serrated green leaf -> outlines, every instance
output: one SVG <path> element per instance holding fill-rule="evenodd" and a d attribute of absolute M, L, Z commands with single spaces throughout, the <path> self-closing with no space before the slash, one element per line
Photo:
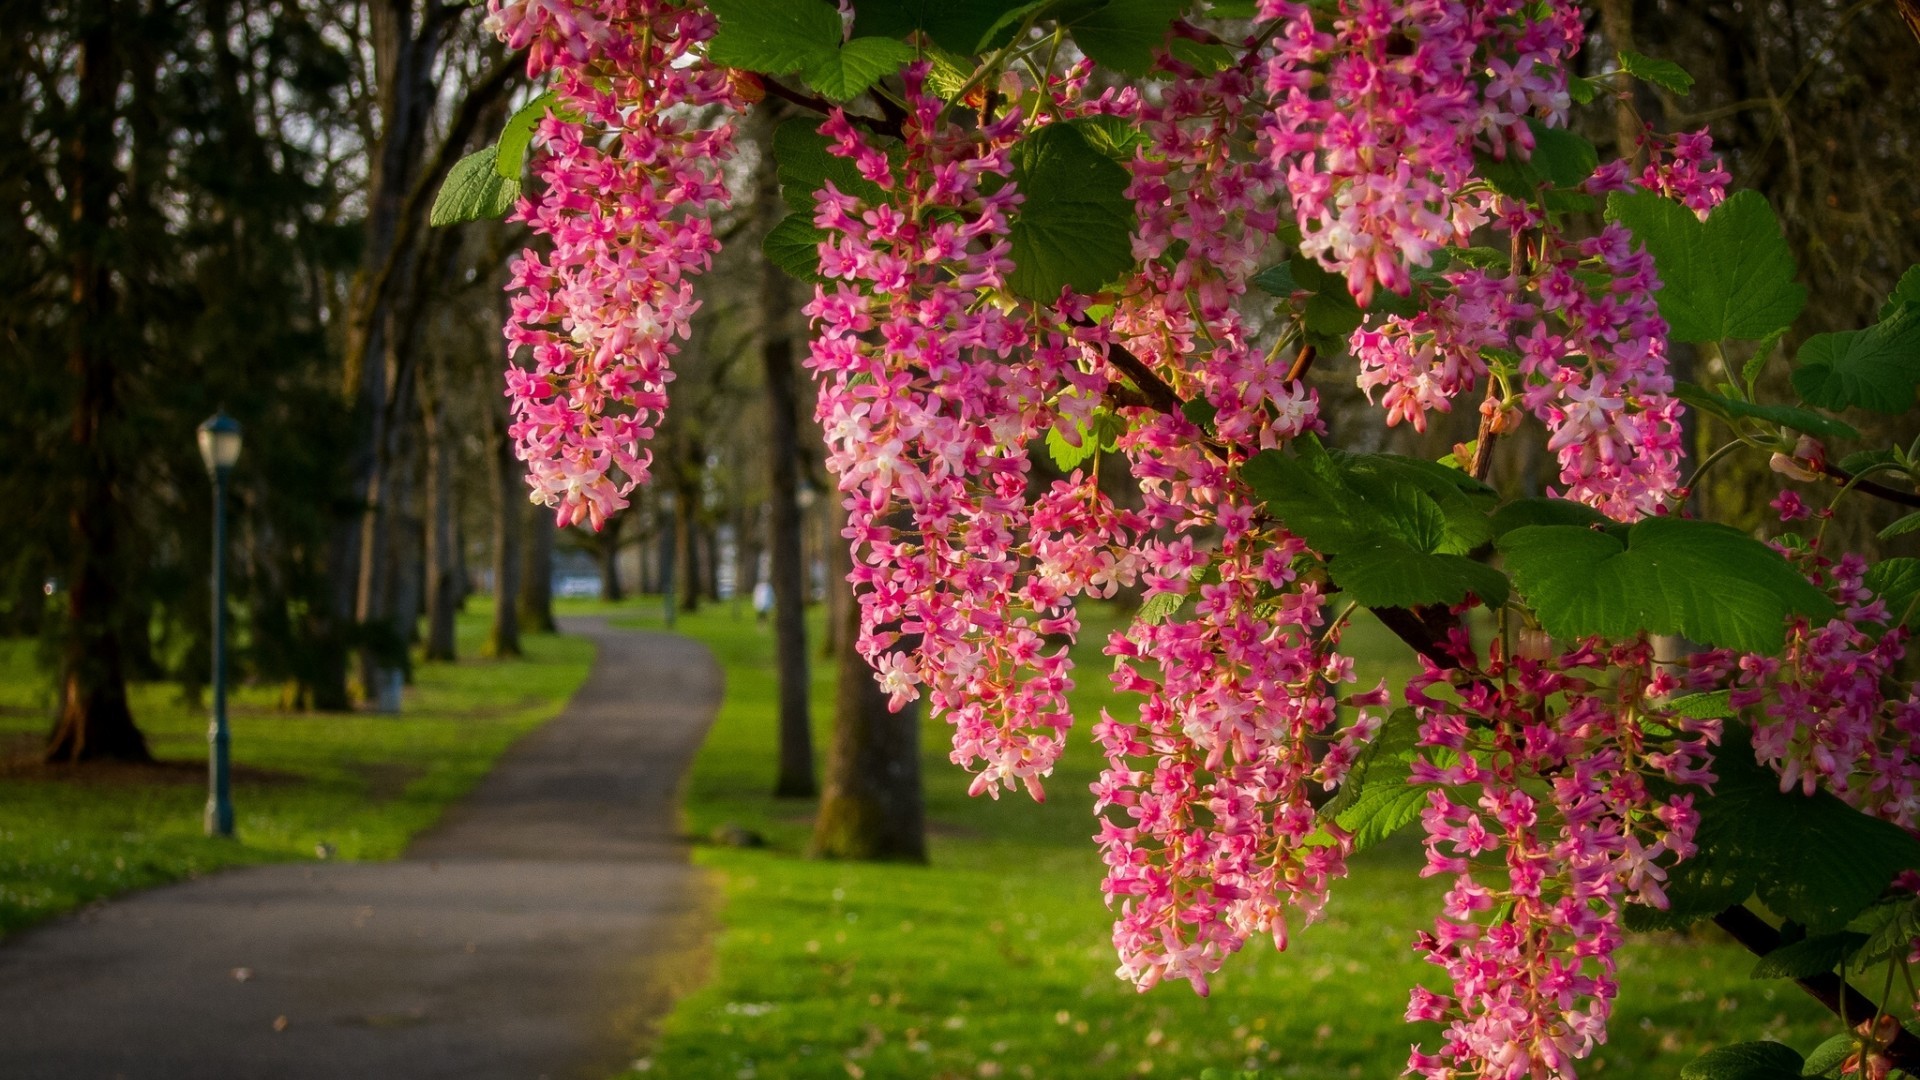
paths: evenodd
<path fill-rule="evenodd" d="M 1768 335 L 1759 345 L 1743 366 L 1741 376 L 1750 391 L 1749 396 L 1753 396 L 1751 391 L 1758 376 L 1787 332 L 1787 328 L 1783 327 Z"/>
<path fill-rule="evenodd" d="M 1509 586 L 1504 576 L 1491 567 L 1460 555 L 1426 553 L 1395 537 L 1380 537 L 1365 545 L 1349 548 L 1329 561 L 1331 580 L 1353 599 L 1369 607 L 1412 607 L 1431 604 L 1460 604 L 1470 594 L 1495 609 L 1506 602 Z"/>
<path fill-rule="evenodd" d="M 1863 971 L 1878 964 L 1905 957 L 1911 949 L 1914 938 L 1920 935 L 1920 902 L 1908 898 L 1875 906 L 1849 924 L 1849 929 L 1859 934 L 1862 940 L 1850 958 L 1854 969 Z"/>
<path fill-rule="evenodd" d="M 1687 695 L 1669 702 L 1663 708 L 1667 713 L 1693 719 L 1709 719 L 1730 717 L 1737 714 L 1730 704 L 1730 691 L 1723 690 Z"/>
<path fill-rule="evenodd" d="M 1893 449 L 1879 449 L 1855 452 L 1842 458 L 1839 463 L 1841 468 L 1851 474 L 1858 474 L 1874 466 L 1897 463 L 1899 458 Z"/>
<path fill-rule="evenodd" d="M 1715 523 L 1650 517 L 1635 524 L 1621 537 L 1575 525 L 1537 525 L 1510 529 L 1497 539 L 1518 592 L 1531 604 L 1543 628 L 1557 638 L 1628 637 L 1637 633 L 1682 634 L 1697 642 L 1772 655 L 1783 647 L 1785 619 L 1794 612 L 1825 619 L 1833 612 L 1833 603 L 1769 547 L 1734 529 Z"/>
<path fill-rule="evenodd" d="M 1014 12 L 1024 12 L 1044 5 L 1023 0 L 862 0 L 857 9 L 855 27 L 858 33 L 900 38 L 921 30 L 942 49 L 969 57 L 1003 42 L 982 40 L 998 35 L 1009 37 L 1014 27 L 1001 21 Z"/>
<path fill-rule="evenodd" d="M 1904 516 L 1881 530 L 1878 534 L 1880 539 L 1885 540 L 1910 533 L 1920 529 L 1920 510 Z"/>
<path fill-rule="evenodd" d="M 1844 1033 L 1829 1037 L 1808 1055 L 1802 1067 L 1802 1077 L 1823 1077 L 1837 1074 L 1838 1067 L 1857 1050 L 1857 1042 L 1854 1036 Z"/>
<path fill-rule="evenodd" d="M 880 80 L 916 58 L 918 54 L 915 49 L 898 40 L 882 37 L 859 37 L 834 50 L 805 69 L 804 78 L 808 85 L 833 101 L 845 102 L 865 92 Z"/>
<path fill-rule="evenodd" d="M 1916 265 L 1904 273 L 1877 316 L 1884 321 L 1905 303 L 1920 303 L 1920 265 Z"/>
<path fill-rule="evenodd" d="M 503 178 L 518 181 L 523 174 L 526 154 L 537 125 L 554 105 L 557 99 L 550 90 L 541 94 L 528 101 L 509 118 L 496 145 L 496 172 Z"/>
<path fill-rule="evenodd" d="M 1806 289 L 1794 280 L 1795 263 L 1773 210 L 1758 192 L 1740 191 L 1716 208 L 1705 223 L 1679 203 L 1652 192 L 1614 193 L 1608 200 L 1607 217 L 1626 225 L 1654 258 L 1663 285 L 1656 298 L 1675 342 L 1716 342 L 1726 339 L 1759 340 L 1792 323 L 1806 304 Z"/>
<path fill-rule="evenodd" d="M 1739 419 L 1753 419 L 1790 428 L 1802 432 L 1829 438 L 1857 439 L 1861 436 L 1856 429 L 1841 421 L 1804 409 L 1792 406 L 1756 404 L 1720 395 L 1690 383 L 1677 382 L 1673 395 L 1687 404 L 1730 420 Z"/>
<path fill-rule="evenodd" d="M 1081 131 L 1091 146 L 1121 163 L 1131 162 L 1138 148 L 1148 144 L 1148 135 L 1140 126 L 1125 118 L 1117 116 L 1097 115 L 1067 121 Z"/>
<path fill-rule="evenodd" d="M 720 23 L 708 47 L 708 58 L 715 64 L 773 75 L 782 75 L 811 69 L 830 60 L 842 43 L 843 24 L 837 9 L 822 0 L 709 0 L 708 6 Z"/>
<path fill-rule="evenodd" d="M 1637 52 L 1622 50 L 1618 55 L 1622 69 L 1638 79 L 1664 88 L 1683 96 L 1690 93 L 1694 80 L 1681 66 L 1671 61 L 1655 59 Z"/>
<path fill-rule="evenodd" d="M 1190 0 L 1107 0 L 1094 4 L 1078 4 L 1061 14 L 1061 20 L 1082 52 L 1099 66 L 1133 76 L 1145 76 L 1153 66 L 1155 51 L 1165 44 L 1171 23 L 1189 7 Z"/>
<path fill-rule="evenodd" d="M 1920 865 L 1920 843 L 1895 825 L 1865 815 L 1825 792 L 1804 796 L 1797 787 L 1783 793 L 1777 771 L 1756 762 L 1746 727 L 1728 723 L 1713 766 L 1718 779 L 1711 794 L 1665 785 L 1671 791 L 1692 791 L 1700 818 L 1695 838 L 1697 854 L 1670 869 L 1666 892 L 1670 907 L 1663 920 L 1675 925 L 1714 914 L 1756 895 L 1774 913 L 1803 925 L 1816 935 L 1841 931 L 1881 895 L 1897 872 Z"/>
<path fill-rule="evenodd" d="M 1832 410 L 1858 406 L 1889 414 L 1902 414 L 1914 406 L 1916 384 L 1920 382 L 1920 303 L 1905 302 L 1886 318 L 1866 329 L 1820 334 L 1808 339 L 1801 347 L 1792 377 L 1794 387 L 1808 403 Z"/>
<path fill-rule="evenodd" d="M 1578 76 L 1568 76 L 1567 85 L 1569 95 L 1574 102 L 1582 105 L 1589 104 L 1597 97 L 1600 87 L 1592 80 Z"/>
<path fill-rule="evenodd" d="M 1138 612 L 1138 619 L 1149 625 L 1156 625 L 1175 615 L 1186 602 L 1186 595 L 1175 593 L 1158 593 L 1146 600 L 1141 606 Z"/>
<path fill-rule="evenodd" d="M 1598 164 L 1598 153 L 1593 144 L 1582 136 L 1564 128 L 1549 127 L 1532 117 L 1527 122 L 1535 138 L 1535 147 L 1529 163 L 1554 186 L 1565 188 L 1577 187 L 1592 175 Z"/>
<path fill-rule="evenodd" d="M 1014 267 L 1007 284 L 1014 294 L 1049 304 L 1058 299 L 1063 286 L 1082 293 L 1093 293 L 1128 270 L 1134 263 L 1131 238 L 1135 220 L 1132 201 L 1125 194 L 1131 178 L 1126 170 L 1092 146 L 1074 125 L 1055 124 L 1033 131 L 1014 150 L 1013 180 L 1025 198 L 1009 229 Z"/>
<path fill-rule="evenodd" d="M 1235 54 L 1227 45 L 1215 42 L 1204 42 L 1184 37 L 1177 37 L 1168 42 L 1168 50 L 1173 58 L 1195 69 L 1202 74 L 1212 74 L 1226 69 L 1234 64 Z"/>
<path fill-rule="evenodd" d="M 1410 775 L 1409 763 L 1419 739 L 1420 721 L 1411 709 L 1404 707 L 1392 711 L 1371 740 L 1361 748 L 1335 793 L 1319 810 L 1320 820 L 1335 820 L 1353 806 L 1375 771 L 1392 772 L 1388 782 L 1404 784 Z"/>
<path fill-rule="evenodd" d="M 1522 527 L 1551 525 L 1594 528 L 1611 526 L 1615 524 L 1610 518 L 1586 505 L 1568 500 L 1541 498 L 1524 498 L 1502 505 L 1492 515 L 1491 524 L 1496 537 Z"/>
<path fill-rule="evenodd" d="M 1916 598 L 1920 598 L 1920 558 L 1898 557 L 1884 560 L 1869 568 L 1864 579 L 1866 587 L 1885 602 L 1889 612 L 1889 619 L 1896 623 L 1904 622 L 1910 629 L 1920 629 L 1920 603 L 1916 603 Z"/>
<path fill-rule="evenodd" d="M 1184 403 L 1181 408 L 1182 415 L 1190 422 L 1203 431 L 1211 435 L 1214 431 L 1214 427 L 1219 409 L 1211 402 L 1202 397 L 1197 397 Z"/>
<path fill-rule="evenodd" d="M 1710 1051 L 1684 1066 L 1680 1074 L 1681 1080 L 1799 1080 L 1804 1062 L 1799 1053 L 1777 1042 L 1749 1042 L 1733 1044 Z"/>
<path fill-rule="evenodd" d="M 1753 979 L 1801 979 L 1832 972 L 1841 965 L 1868 940 L 1866 934 L 1849 931 L 1811 936 L 1779 947 L 1757 960 L 1751 975 Z"/>
<path fill-rule="evenodd" d="M 876 184 L 866 179 L 851 160 L 828 152 L 831 140 L 818 133 L 818 118 L 796 117 L 783 121 L 775 131 L 773 143 L 782 197 L 789 209 L 811 223 L 816 207 L 814 196 L 830 180 L 841 193 L 872 203 L 888 201 L 887 193 Z"/>
<path fill-rule="evenodd" d="M 1099 448 L 1096 441 L 1084 427 L 1078 429 L 1078 443 L 1069 440 L 1057 424 L 1048 430 L 1045 443 L 1050 459 L 1062 473 L 1070 473 L 1093 457 Z"/>
<path fill-rule="evenodd" d="M 520 194 L 520 181 L 501 176 L 495 167 L 499 155 L 497 146 L 489 146 L 462 158 L 452 166 L 436 197 L 429 216 L 430 226 L 439 227 L 477 220 L 502 218 L 513 207 Z"/>
<path fill-rule="evenodd" d="M 769 261 L 791 276 L 803 282 L 817 284 L 826 280 L 819 272 L 818 245 L 827 238 L 825 231 L 811 224 L 810 214 L 793 213 L 782 219 L 763 240 L 762 249 Z"/>

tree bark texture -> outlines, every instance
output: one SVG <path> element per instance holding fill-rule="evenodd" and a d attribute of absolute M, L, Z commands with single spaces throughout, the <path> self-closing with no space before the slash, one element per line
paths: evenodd
<path fill-rule="evenodd" d="M 849 646 L 839 660 L 834 727 L 826 766 L 826 781 L 810 849 L 811 856 L 876 861 L 926 862 L 925 815 L 919 756 L 919 708 L 917 702 L 895 713 L 888 710 L 888 700 L 867 663 Z M 842 625 L 843 641 L 852 642 L 857 634 L 857 625 Z"/>
<path fill-rule="evenodd" d="M 794 352 L 795 307 L 793 287 L 783 270 L 764 260 L 760 270 L 761 355 L 768 423 L 769 502 L 767 540 L 774 605 L 772 615 L 778 678 L 779 712 L 779 751 L 775 795 L 789 797 L 811 797 L 818 791 L 811 731 L 810 680 L 805 621 L 805 586 L 802 547 L 802 521 L 797 502 L 799 449 L 797 376 Z M 763 227 L 771 229 L 783 211 L 771 153 L 771 133 L 778 118 L 769 109 L 756 200 Z"/>
<path fill-rule="evenodd" d="M 538 505 L 527 506 L 523 498 L 521 512 L 526 514 L 527 535 L 528 539 L 518 595 L 519 619 L 522 629 L 535 633 L 553 633 L 558 630 L 553 616 L 552 597 L 553 554 L 557 529 L 552 509 Z M 512 467 L 516 472 L 515 490 L 520 490 L 517 462 Z"/>
<path fill-rule="evenodd" d="M 427 462 L 426 606 L 428 628 L 424 652 L 428 661 L 451 661 L 457 658 L 456 619 L 462 585 L 458 571 L 459 562 L 455 520 L 455 501 L 451 458 L 454 451 L 446 429 L 445 404 L 438 387 L 429 386 L 433 392 L 423 396 L 422 418 L 424 427 Z"/>
<path fill-rule="evenodd" d="M 617 603 L 625 596 L 620 577 L 619 564 L 620 538 L 625 518 L 624 512 L 609 517 L 597 539 L 601 576 L 601 599 L 606 602 Z"/>
<path fill-rule="evenodd" d="M 508 419 L 505 399 L 497 395 L 489 414 L 487 441 L 489 472 L 493 490 L 492 568 L 494 607 L 487 647 L 488 656 L 514 658 L 523 654 L 520 637 L 519 600 L 522 580 L 524 521 L 528 504 L 522 473 L 507 432 Z"/>
<path fill-rule="evenodd" d="M 99 759 L 146 761 L 152 756 L 130 713 L 117 620 L 121 599 L 116 564 L 119 542 L 114 493 L 118 474 L 108 432 L 118 408 L 111 338 L 116 304 L 112 277 L 102 251 L 108 241 L 113 188 L 120 182 L 114 162 L 116 104 L 122 80 L 114 32 L 118 15 L 111 0 L 85 4 L 78 77 L 78 128 L 68 144 L 64 169 L 69 220 L 64 226 L 70 282 L 68 369 L 77 391 L 69 437 L 77 473 L 68 520 L 72 549 L 67 594 L 67 623 L 62 650 L 60 709 L 45 752 L 47 761 L 70 763 Z"/>

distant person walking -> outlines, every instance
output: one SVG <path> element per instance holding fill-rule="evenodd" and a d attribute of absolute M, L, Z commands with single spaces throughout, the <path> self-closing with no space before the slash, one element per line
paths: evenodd
<path fill-rule="evenodd" d="M 754 587 L 752 599 L 757 621 L 759 625 L 765 625 L 768 621 L 770 613 L 774 605 L 774 589 L 770 582 L 763 577 Z"/>

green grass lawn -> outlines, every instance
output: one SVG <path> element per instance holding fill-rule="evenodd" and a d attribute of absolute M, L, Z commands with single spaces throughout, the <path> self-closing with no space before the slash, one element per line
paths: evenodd
<path fill-rule="evenodd" d="M 485 598 L 478 598 L 460 622 L 460 663 L 420 665 L 400 715 L 287 713 L 276 710 L 277 688 L 241 688 L 230 704 L 237 837 L 227 842 L 203 837 L 207 714 L 187 705 L 170 683 L 133 687 L 135 715 L 161 765 L 88 767 L 77 770 L 42 767 L 36 757 L 49 725 L 51 689 L 33 662 L 31 643 L 0 642 L 0 933 L 10 932 L 95 899 L 232 865 L 316 857 L 317 847 L 330 844 L 337 859 L 384 859 L 397 857 L 410 837 L 436 820 L 447 802 L 467 792 L 511 742 L 555 714 L 585 677 L 593 649 L 584 639 L 528 635 L 524 660 L 477 660 L 488 617 Z"/>
<path fill-rule="evenodd" d="M 727 670 L 726 703 L 689 780 L 685 815 L 694 836 L 732 822 L 768 837 L 765 850 L 702 846 L 695 859 L 718 873 L 723 900 L 713 979 L 679 1004 L 630 1080 L 731 1078 L 1194 1077 L 1207 1067 L 1259 1068 L 1288 1080 L 1398 1076 L 1411 1043 L 1434 1032 L 1403 1023 L 1408 987 L 1432 971 L 1408 948 L 1414 932 L 1429 925 L 1442 888 L 1418 878 L 1419 844 L 1404 836 L 1357 857 L 1322 923 L 1296 932 L 1287 954 L 1257 942 L 1227 964 L 1206 1000 L 1177 983 L 1141 995 L 1115 977 L 1086 786 L 1101 763 L 1082 729 L 1048 786 L 1049 801 L 968 799 L 966 774 L 948 762 L 944 724 L 929 723 L 923 745 L 932 839 L 932 866 L 831 864 L 803 859 L 812 804 L 768 797 L 774 774 L 774 683 L 769 632 L 728 605 L 680 619 L 679 629 L 709 643 Z M 1636 940 L 1622 955 L 1623 991 L 1608 1044 L 1583 1076 L 1670 1077 L 1701 1050 L 1726 1041 L 1773 1036 L 1806 1052 L 1833 1030 L 1818 1007 L 1787 984 L 1749 981 L 1750 956 L 1711 934 Z M 1376 673 L 1404 663 L 1378 625 L 1357 625 L 1348 645 Z M 1095 647 L 1081 650 L 1080 716 L 1112 700 Z M 816 743 L 824 747 L 833 673 L 821 662 L 814 670 Z M 659 628 L 658 608 L 649 602 L 622 623 Z"/>

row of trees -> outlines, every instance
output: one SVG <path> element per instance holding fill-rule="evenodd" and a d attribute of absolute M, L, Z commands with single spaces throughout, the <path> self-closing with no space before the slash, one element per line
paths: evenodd
<path fill-rule="evenodd" d="M 662 443 L 679 508 L 671 516 L 649 506 L 610 536 L 556 532 L 548 512 L 529 505 L 500 393 L 506 262 L 526 242 L 523 228 L 505 223 L 429 229 L 432 197 L 459 156 L 491 135 L 525 96 L 524 60 L 494 42 L 467 5 L 384 0 L 325 5 L 311 0 L 77 0 L 20 8 L 0 49 L 0 124 L 15 150 L 0 160 L 0 373 L 9 389 L 0 431 L 0 496 L 11 509 L 9 543 L 0 562 L 0 634 L 38 636 L 59 690 L 49 760 L 143 759 L 148 753 L 128 702 L 128 680 L 168 678 L 195 692 L 207 674 L 211 492 L 192 445 L 193 426 L 220 407 L 244 422 L 247 448 L 234 481 L 234 585 L 242 672 L 255 681 L 282 685 L 288 707 L 342 709 L 418 643 L 429 661 L 454 657 L 454 615 L 476 578 L 522 603 L 498 603 L 490 650 L 512 655 L 522 629 L 551 630 L 548 570 L 556 543 L 581 545 L 609 557 L 671 519 L 684 603 L 714 590 L 712 533 L 731 522 L 757 554 L 764 477 L 763 424 L 737 417 L 758 382 L 751 286 L 713 298 L 679 396 L 687 405 Z"/>

